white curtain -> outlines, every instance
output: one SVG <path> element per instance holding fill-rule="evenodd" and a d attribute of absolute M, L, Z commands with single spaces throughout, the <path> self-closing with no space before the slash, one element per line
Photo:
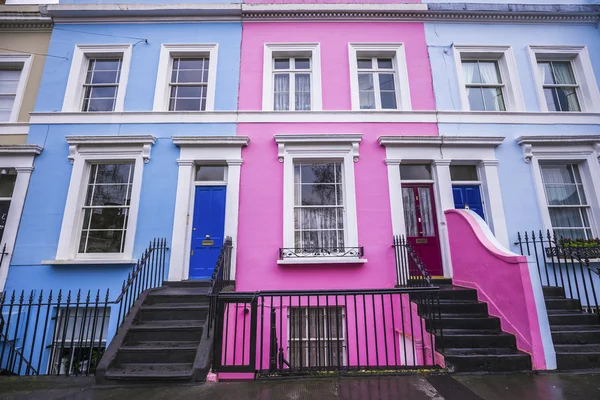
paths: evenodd
<path fill-rule="evenodd" d="M 313 207 L 297 207 L 295 213 L 296 243 L 296 247 L 305 249 L 320 248 L 326 248 L 335 249 L 344 247 L 343 214 L 343 207 L 325 207 L 321 208 Z"/>
<path fill-rule="evenodd" d="M 495 62 L 480 62 L 479 67 L 481 78 L 482 83 L 488 84 L 501 83 L 500 81 Z"/>
<path fill-rule="evenodd" d="M 560 62 L 552 64 L 555 76 L 556 84 L 572 85 L 576 83 L 571 69 L 570 63 L 566 62 Z M 574 88 L 562 88 L 564 89 L 559 89 L 566 98 L 568 106 L 568 109 L 563 111 L 580 111 L 576 93 Z M 563 108 L 564 106 L 562 103 L 561 105 Z"/>
<path fill-rule="evenodd" d="M 435 235 L 433 220 L 433 213 L 429 188 L 419 188 L 418 190 L 420 202 L 420 208 L 421 220 L 423 232 L 423 236 L 430 237 Z"/>
<path fill-rule="evenodd" d="M 274 110 L 289 110 L 289 74 L 276 74 L 274 77 Z"/>
<path fill-rule="evenodd" d="M 477 64 L 473 62 L 464 62 L 462 65 L 464 81 L 468 84 L 473 82 L 475 70 Z"/>
<path fill-rule="evenodd" d="M 416 207 L 415 200 L 412 188 L 402 188 L 403 201 L 404 209 L 404 215 L 406 227 L 406 232 L 408 237 L 414 237 L 418 236 L 418 229 L 416 215 Z"/>
<path fill-rule="evenodd" d="M 310 74 L 295 74 L 295 110 L 311 110 L 311 95 Z"/>
<path fill-rule="evenodd" d="M 376 105 L 375 100 L 373 77 L 373 73 L 358 73 L 359 87 L 359 95 L 360 109 L 375 109 Z"/>

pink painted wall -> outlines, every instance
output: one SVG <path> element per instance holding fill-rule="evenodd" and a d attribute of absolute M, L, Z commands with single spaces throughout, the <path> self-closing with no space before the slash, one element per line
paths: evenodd
<path fill-rule="evenodd" d="M 395 286 L 395 264 L 392 246 L 392 234 L 387 167 L 385 163 L 385 149 L 378 144 L 377 140 L 380 135 L 437 135 L 437 126 L 433 124 L 297 124 L 238 124 L 238 134 L 250 136 L 250 144 L 242 150 L 243 163 L 241 171 L 239 222 L 237 250 L 236 287 L 238 291 L 275 290 L 359 289 L 372 288 L 390 288 Z M 277 146 L 272 135 L 296 133 L 362 133 L 363 137 L 359 147 L 359 161 L 354 163 L 359 245 L 364 246 L 367 263 L 355 265 L 338 264 L 326 265 L 277 265 L 278 251 L 283 245 L 283 164 L 278 161 Z"/>
<path fill-rule="evenodd" d="M 404 43 L 406 55 L 412 105 L 413 110 L 435 110 L 430 64 L 427 50 L 423 23 L 397 22 L 358 23 L 336 22 L 317 22 L 297 23 L 293 22 L 267 23 L 247 23 L 243 24 L 241 59 L 241 70 L 239 100 L 239 110 L 262 110 L 263 59 L 265 43 L 320 43 L 321 52 L 322 101 L 324 110 L 351 110 L 350 79 L 348 51 L 348 42 L 369 43 Z"/>
<path fill-rule="evenodd" d="M 526 257 L 510 254 L 499 248 L 491 241 L 473 215 L 464 210 L 446 210 L 445 213 L 448 226 L 451 255 L 454 275 L 453 284 L 477 289 L 479 300 L 487 303 L 490 314 L 500 318 L 502 330 L 516 335 L 518 349 L 531 355 L 533 368 L 539 370 L 546 369 L 546 364 L 540 327 L 528 265 Z"/>
<path fill-rule="evenodd" d="M 418 3 L 422 2 L 419 0 L 405 0 L 401 1 L 395 0 L 247 0 L 242 3 L 249 4 L 354 4 L 358 3 L 367 4 L 397 4 Z"/>

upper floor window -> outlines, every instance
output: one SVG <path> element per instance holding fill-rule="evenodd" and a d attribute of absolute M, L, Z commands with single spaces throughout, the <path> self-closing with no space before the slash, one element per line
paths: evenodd
<path fill-rule="evenodd" d="M 72 112 L 78 111 L 87 112 L 110 112 L 114 111 L 121 112 L 124 108 L 125 91 L 127 87 L 132 45 L 76 45 L 74 52 L 63 104 L 63 111 Z"/>
<path fill-rule="evenodd" d="M 577 94 L 578 85 L 575 78 L 570 61 L 538 61 L 539 70 L 543 84 L 543 90 L 548 111 L 581 111 Z"/>
<path fill-rule="evenodd" d="M 82 111 L 114 111 L 117 96 L 122 65 L 122 58 L 112 58 L 108 59 L 96 58 L 89 59 L 88 68 L 84 85 L 84 94 Z"/>
<path fill-rule="evenodd" d="M 497 61 L 470 60 L 462 62 L 462 66 L 470 110 L 475 111 L 506 111 L 503 93 L 504 87 L 498 65 Z"/>
<path fill-rule="evenodd" d="M 263 110 L 280 111 L 301 111 L 322 110 L 321 95 L 320 56 L 318 44 L 289 43 L 291 44 L 265 44 L 265 49 L 263 71 Z"/>
<path fill-rule="evenodd" d="M 556 46 L 532 46 L 528 47 L 534 79 L 538 96 L 540 111 L 545 112 L 597 112 L 600 108 L 600 94 L 588 52 L 586 46 L 570 46 L 558 45 Z"/>
<path fill-rule="evenodd" d="M 453 45 L 454 50 L 461 103 L 461 109 L 467 111 L 490 111 L 494 112 L 511 111 L 524 111 L 525 107 L 518 76 L 516 63 L 510 46 L 475 46 Z"/>
<path fill-rule="evenodd" d="M 411 110 L 410 94 L 404 48 L 403 44 L 386 43 L 382 44 L 359 44 L 349 43 L 349 52 L 351 97 L 353 110 Z"/>
<path fill-rule="evenodd" d="M 393 60 L 392 58 L 371 57 L 373 58 L 358 58 L 357 63 L 359 87 L 360 109 L 397 109 L 396 76 Z"/>
<path fill-rule="evenodd" d="M 311 57 L 287 57 L 283 58 L 273 58 L 273 90 L 274 99 L 273 103 L 275 111 L 283 110 L 304 111 L 311 110 Z"/>
<path fill-rule="evenodd" d="M 0 122 L 15 122 L 17 121 L 29 71 L 31 60 L 31 56 L 27 55 L 18 55 L 6 54 L 0 56 Z"/>
<path fill-rule="evenodd" d="M 214 111 L 217 66 L 218 44 L 163 44 L 161 48 L 153 108 L 154 111 Z"/>
<path fill-rule="evenodd" d="M 569 163 L 540 164 L 542 180 L 546 196 L 546 201 L 550 218 L 551 225 L 557 236 L 574 239 L 579 238 L 592 238 L 590 219 L 590 207 L 585 193 L 584 186 L 578 165 Z"/>

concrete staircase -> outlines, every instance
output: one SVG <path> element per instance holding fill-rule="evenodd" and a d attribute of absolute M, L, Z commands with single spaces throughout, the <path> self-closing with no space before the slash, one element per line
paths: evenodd
<path fill-rule="evenodd" d="M 600 369 L 600 323 L 598 315 L 582 312 L 580 301 L 566 298 L 564 289 L 559 287 L 543 287 L 544 296 L 557 360 L 557 368 L 561 370 Z"/>
<path fill-rule="evenodd" d="M 204 380 L 210 366 L 211 339 L 206 336 L 205 325 L 209 309 L 209 299 L 207 295 L 210 281 L 166 282 L 163 287 L 143 293 L 134 306 L 104 355 L 96 371 L 96 383 L 109 383 L 126 382 L 143 383 L 159 381 L 182 382 Z"/>
<path fill-rule="evenodd" d="M 452 372 L 499 372 L 532 370 L 530 355 L 517 350 L 515 336 L 504 332 L 500 328 L 500 320 L 489 315 L 486 303 L 478 301 L 477 290 L 455 286 L 450 284 L 440 284 L 440 296 L 439 307 L 435 304 L 432 311 L 439 312 L 442 318 L 435 321 L 436 348 L 444 356 L 447 368 Z M 431 332 L 434 327 L 432 318 L 426 320 L 426 328 Z M 426 307 L 420 305 L 419 310 L 422 316 L 427 318 Z"/>

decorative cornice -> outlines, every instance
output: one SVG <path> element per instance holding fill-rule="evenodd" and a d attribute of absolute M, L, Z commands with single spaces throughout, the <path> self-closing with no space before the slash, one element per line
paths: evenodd
<path fill-rule="evenodd" d="M 51 17 L 41 14 L 39 6 L 15 5 L 0 5 L 0 30 L 47 30 L 51 29 L 53 25 Z"/>
<path fill-rule="evenodd" d="M 538 136 L 521 136 L 516 139 L 517 144 L 522 146 L 524 162 L 530 163 L 534 155 L 533 152 L 533 146 L 553 146 L 562 147 L 572 145 L 588 145 L 595 151 L 599 160 L 600 160 L 600 135 L 542 135 Z"/>
<path fill-rule="evenodd" d="M 483 147 L 496 147 L 503 143 L 504 137 L 500 136 L 380 136 L 378 140 L 379 144 L 383 146 L 436 146 L 460 146 Z"/>
<path fill-rule="evenodd" d="M 38 155 L 42 153 L 43 147 L 38 145 L 32 144 L 22 144 L 18 145 L 0 145 L 0 155 Z"/>
<path fill-rule="evenodd" d="M 312 134 L 276 134 L 273 136 L 275 141 L 278 145 L 278 157 L 280 162 L 284 161 L 285 146 L 294 145 L 316 146 L 329 145 L 333 144 L 334 145 L 350 145 L 352 148 L 352 154 L 354 162 L 358 162 L 359 152 L 359 143 L 361 142 L 363 134 L 358 133 L 348 134 L 310 133 Z"/>
<path fill-rule="evenodd" d="M 243 147 L 249 145 L 249 137 L 245 136 L 172 136 L 171 138 L 174 144 L 178 146 L 232 146 Z"/>
<path fill-rule="evenodd" d="M 144 163 L 148 163 L 150 158 L 151 146 L 155 143 L 156 139 L 153 135 L 108 135 L 104 136 L 66 136 L 65 138 L 69 146 L 69 154 L 68 159 L 73 163 L 78 152 L 81 151 L 80 146 L 108 146 L 112 147 L 137 146 L 141 146 L 141 153 Z"/>

